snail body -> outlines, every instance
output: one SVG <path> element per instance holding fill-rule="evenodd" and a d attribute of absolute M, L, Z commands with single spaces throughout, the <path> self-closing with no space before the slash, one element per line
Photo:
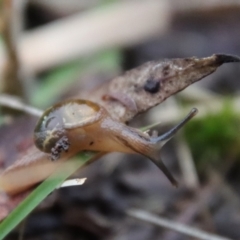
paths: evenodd
<path fill-rule="evenodd" d="M 67 151 L 71 148 L 75 148 L 79 151 L 88 150 L 94 151 L 111 152 L 138 153 L 147 157 L 155 163 L 165 174 L 172 183 L 172 184 L 177 185 L 176 181 L 163 163 L 159 157 L 159 150 L 181 127 L 197 113 L 197 109 L 193 109 L 185 119 L 166 133 L 160 136 L 152 137 L 147 134 L 142 132 L 137 129 L 130 127 L 112 118 L 105 108 L 93 102 L 86 100 L 75 99 L 73 100 L 67 100 L 57 104 L 46 110 L 37 123 L 34 133 L 34 137 L 35 145 L 42 151 L 51 154 L 51 159 L 55 160 L 59 158 L 62 152 Z"/>
<path fill-rule="evenodd" d="M 35 145 L 42 151 L 47 153 L 51 153 L 52 160 L 57 160 L 59 156 L 56 151 L 57 149 L 61 154 L 61 151 L 67 151 L 68 145 L 73 144 L 77 142 L 79 146 L 79 151 L 83 150 L 102 151 L 107 152 L 116 151 L 130 153 L 134 152 L 132 148 L 127 146 L 125 141 L 121 138 L 127 138 L 134 145 L 135 138 L 140 135 L 148 141 L 150 139 L 147 135 L 136 129 L 128 127 L 122 123 L 112 119 L 104 108 L 93 102 L 85 100 L 68 100 L 55 105 L 47 110 L 46 110 L 39 120 L 34 132 Z"/>

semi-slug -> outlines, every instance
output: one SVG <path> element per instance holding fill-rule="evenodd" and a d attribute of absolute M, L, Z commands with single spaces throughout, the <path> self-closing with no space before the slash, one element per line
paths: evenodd
<path fill-rule="evenodd" d="M 185 124 L 197 113 L 197 109 L 193 108 L 190 112 L 180 123 L 164 134 L 159 136 L 151 136 L 139 130 L 128 126 L 112 118 L 105 108 L 93 102 L 86 100 L 75 99 L 64 101 L 53 106 L 45 111 L 37 123 L 34 134 L 35 145 L 42 151 L 51 154 L 51 160 L 57 160 L 63 151 L 70 151 L 72 145 L 78 145 L 79 151 L 86 150 L 108 152 L 138 153 L 147 157 L 159 167 L 165 174 L 172 184 L 176 186 L 177 182 L 161 160 L 159 156 L 159 151 L 164 144 Z"/>

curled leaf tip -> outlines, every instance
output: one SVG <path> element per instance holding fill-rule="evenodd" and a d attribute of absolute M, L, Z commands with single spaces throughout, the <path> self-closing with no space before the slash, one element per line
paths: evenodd
<path fill-rule="evenodd" d="M 216 59 L 216 63 L 220 64 L 220 65 L 224 63 L 236 62 L 240 62 L 240 57 L 232 55 L 222 54 L 215 54 Z"/>
<path fill-rule="evenodd" d="M 198 113 L 198 109 L 197 108 L 193 108 L 190 112 L 189 116 L 190 115 L 192 117 L 193 117 Z"/>

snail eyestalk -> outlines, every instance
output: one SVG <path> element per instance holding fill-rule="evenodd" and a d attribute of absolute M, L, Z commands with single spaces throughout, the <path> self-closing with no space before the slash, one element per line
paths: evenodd
<path fill-rule="evenodd" d="M 193 108 L 185 118 L 179 123 L 171 129 L 165 133 L 158 137 L 154 139 L 157 142 L 161 144 L 161 148 L 167 142 L 187 123 L 198 113 L 198 110 L 195 108 Z"/>

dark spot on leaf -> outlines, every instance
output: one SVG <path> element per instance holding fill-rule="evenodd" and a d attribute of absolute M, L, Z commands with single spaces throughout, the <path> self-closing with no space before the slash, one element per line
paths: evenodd
<path fill-rule="evenodd" d="M 94 144 L 94 142 L 92 140 L 89 144 L 90 146 Z"/>
<path fill-rule="evenodd" d="M 191 58 L 186 58 L 182 60 L 186 63 L 192 62 L 194 60 Z"/>
<path fill-rule="evenodd" d="M 160 87 L 160 82 L 159 80 L 149 79 L 148 79 L 145 84 L 144 86 L 144 90 L 150 93 L 157 93 L 159 91 Z"/>
<path fill-rule="evenodd" d="M 167 66 L 164 66 L 163 71 L 163 75 L 165 78 L 168 74 L 169 75 L 170 66 L 169 65 L 165 65 Z"/>

